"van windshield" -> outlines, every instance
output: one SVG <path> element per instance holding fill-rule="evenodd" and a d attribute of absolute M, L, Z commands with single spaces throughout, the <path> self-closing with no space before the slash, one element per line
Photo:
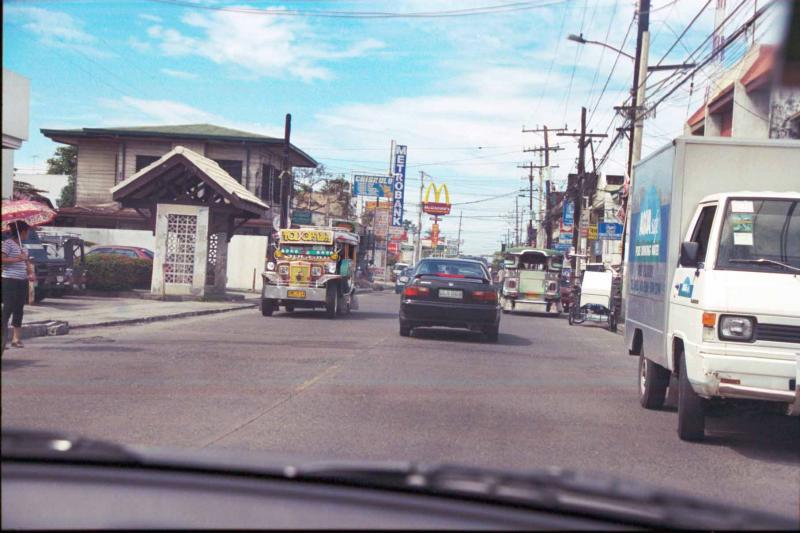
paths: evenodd
<path fill-rule="evenodd" d="M 733 199 L 728 202 L 722 229 L 717 267 L 723 269 L 769 272 L 795 273 L 800 266 L 800 201 L 788 199 Z"/>

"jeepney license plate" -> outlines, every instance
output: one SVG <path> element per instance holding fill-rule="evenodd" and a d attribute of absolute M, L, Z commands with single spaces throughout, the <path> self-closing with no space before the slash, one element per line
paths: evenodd
<path fill-rule="evenodd" d="M 302 290 L 288 290 L 287 293 L 287 297 L 290 298 L 295 298 L 302 299 L 306 298 L 306 291 Z"/>
<path fill-rule="evenodd" d="M 439 297 L 443 298 L 460 299 L 463 297 L 463 291 L 459 290 L 441 289 L 439 291 Z"/>

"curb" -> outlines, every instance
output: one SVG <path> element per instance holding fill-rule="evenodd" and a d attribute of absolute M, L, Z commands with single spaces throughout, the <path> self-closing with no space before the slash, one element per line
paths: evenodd
<path fill-rule="evenodd" d="M 232 308 L 202 310 L 177 313 L 140 318 L 118 320 L 89 324 L 75 325 L 70 329 L 85 329 L 99 327 L 105 327 L 123 325 L 128 325 L 161 321 L 222 313 L 246 309 L 255 308 L 260 304 L 252 303 Z"/>
<path fill-rule="evenodd" d="M 23 324 L 21 333 L 22 339 L 32 338 L 46 336 L 65 335 L 69 333 L 70 327 L 68 322 L 58 321 L 42 321 L 40 322 L 34 322 L 26 324 Z"/>
<path fill-rule="evenodd" d="M 23 324 L 22 329 L 22 339 L 47 336 L 62 335 L 66 335 L 72 330 L 135 324 L 155 322 L 161 321 L 222 313 L 247 309 L 256 308 L 259 304 L 252 303 L 232 308 L 201 310 L 139 318 L 116 320 L 97 323 L 76 325 L 70 326 L 68 322 L 52 321 L 47 321 Z"/>

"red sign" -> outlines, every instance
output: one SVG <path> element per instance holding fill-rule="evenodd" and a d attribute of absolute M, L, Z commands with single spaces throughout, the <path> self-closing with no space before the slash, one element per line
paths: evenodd
<path fill-rule="evenodd" d="M 391 242 L 391 240 L 388 244 L 388 252 L 391 253 L 396 254 L 400 252 L 400 242 Z"/>
<path fill-rule="evenodd" d="M 433 215 L 446 215 L 450 213 L 451 205 L 447 203 L 431 202 L 423 202 L 423 212 Z"/>
<path fill-rule="evenodd" d="M 438 224 L 434 223 L 432 226 L 431 233 L 431 247 L 435 249 L 438 245 L 439 235 L 439 228 Z"/>

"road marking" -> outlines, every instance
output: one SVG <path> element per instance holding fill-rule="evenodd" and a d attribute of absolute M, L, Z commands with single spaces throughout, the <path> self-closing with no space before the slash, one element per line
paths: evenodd
<path fill-rule="evenodd" d="M 310 387 L 322 379 L 322 378 L 338 369 L 338 364 L 334 364 L 326 369 L 316 376 L 306 381 L 300 385 L 293 390 L 297 393 L 301 392 Z"/>

